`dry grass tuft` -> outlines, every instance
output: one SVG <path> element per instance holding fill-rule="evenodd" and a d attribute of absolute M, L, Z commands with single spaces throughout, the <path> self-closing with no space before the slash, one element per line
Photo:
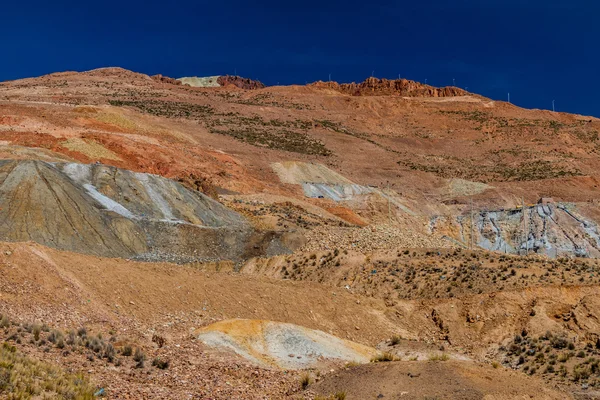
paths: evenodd
<path fill-rule="evenodd" d="M 93 399 L 94 389 L 89 383 L 86 378 L 81 375 L 68 374 L 59 368 L 30 358 L 18 352 L 14 346 L 4 343 L 0 349 L 0 397 L 10 399 L 53 398 L 78 399 Z"/>
<path fill-rule="evenodd" d="M 400 358 L 390 353 L 386 352 L 378 354 L 371 359 L 371 362 L 383 362 L 398 361 L 401 359 Z"/>
<path fill-rule="evenodd" d="M 431 361 L 448 361 L 450 358 L 447 354 L 443 353 L 439 354 L 440 353 L 434 353 L 436 354 L 431 354 L 428 356 L 428 360 Z"/>

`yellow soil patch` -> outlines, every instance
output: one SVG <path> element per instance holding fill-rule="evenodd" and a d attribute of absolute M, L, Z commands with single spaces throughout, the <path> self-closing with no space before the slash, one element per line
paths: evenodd
<path fill-rule="evenodd" d="M 448 187 L 449 195 L 453 197 L 458 196 L 463 196 L 476 195 L 481 193 L 487 190 L 493 188 L 485 183 L 470 181 L 456 178 L 449 181 Z"/>
<path fill-rule="evenodd" d="M 103 112 L 93 117 L 95 120 L 115 126 L 116 126 L 129 131 L 135 130 L 138 127 L 135 123 L 124 116 L 116 113 Z"/>
<path fill-rule="evenodd" d="M 294 161 L 286 161 L 279 163 L 273 163 L 272 167 L 274 171 L 279 177 L 282 183 L 295 184 L 301 184 L 307 182 L 313 183 L 338 184 L 353 184 L 351 181 L 334 171 L 321 164 L 317 164 Z"/>
<path fill-rule="evenodd" d="M 132 131 L 137 129 L 138 125 L 123 115 L 121 110 L 108 111 L 92 106 L 77 106 L 73 111 L 80 114 L 95 114 L 87 117 L 92 119 L 92 120 L 113 126 L 125 131 Z"/>
<path fill-rule="evenodd" d="M 373 348 L 333 336 L 324 332 L 293 324 L 262 320 L 235 319 L 217 322 L 197 331 L 198 336 L 206 345 L 228 348 L 252 361 L 278 367 L 295 369 L 315 366 L 325 359 L 361 362 L 367 362 L 378 352 Z"/>
<path fill-rule="evenodd" d="M 119 161 L 123 161 L 117 154 L 106 148 L 100 144 L 94 141 L 89 139 L 75 138 L 71 138 L 60 144 L 69 150 L 81 153 L 93 159 L 107 159 Z"/>
<path fill-rule="evenodd" d="M 85 114 L 86 113 L 97 113 L 98 111 L 98 109 L 93 106 L 76 106 L 73 110 L 74 112 L 79 113 Z"/>
<path fill-rule="evenodd" d="M 232 320 L 227 320 L 219 321 L 201 330 L 202 331 L 219 331 L 234 337 L 238 337 L 242 338 L 262 335 L 263 326 L 266 321 L 262 320 L 239 320 L 236 319 Z"/>

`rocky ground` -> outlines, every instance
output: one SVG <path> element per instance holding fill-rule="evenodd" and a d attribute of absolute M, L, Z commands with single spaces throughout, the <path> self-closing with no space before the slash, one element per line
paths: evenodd
<path fill-rule="evenodd" d="M 597 339 L 596 304 L 597 284 L 579 285 L 578 278 L 596 268 L 588 263 L 507 257 L 487 259 L 488 253 L 468 253 L 398 252 L 397 265 L 414 264 L 417 268 L 404 270 L 400 281 L 410 280 L 396 299 L 386 296 L 385 271 L 394 272 L 376 258 L 372 259 L 379 271 L 353 283 L 351 290 L 329 284 L 268 277 L 248 269 L 236 274 L 231 263 L 180 265 L 143 263 L 112 259 L 104 259 L 47 249 L 37 245 L 5 245 L 0 255 L 3 275 L 0 304 L 8 321 L 1 337 L 20 352 L 36 359 L 61 366 L 69 373 L 83 373 L 96 389 L 103 388 L 110 398 L 163 398 L 167 396 L 199 398 L 283 398 L 296 396 L 312 398 L 318 393 L 329 395 L 343 389 L 350 396 L 361 399 L 361 392 L 337 379 L 337 371 L 354 371 L 353 363 L 309 370 L 311 382 L 330 382 L 302 390 L 303 372 L 260 366 L 221 349 L 206 346 L 193 333 L 214 322 L 232 318 L 264 319 L 289 322 L 318 330 L 373 347 L 409 363 L 409 371 L 423 369 L 433 380 L 436 375 L 424 364 L 445 363 L 446 359 L 483 362 L 489 368 L 501 368 L 507 380 L 533 377 L 572 392 L 594 393 L 595 383 L 592 358 Z M 518 334 L 529 351 L 531 337 L 543 347 L 546 330 L 566 338 L 564 352 L 569 357 L 567 375 L 554 382 L 552 372 L 545 369 L 556 358 L 539 346 L 547 364 L 542 365 L 537 353 L 520 363 L 513 342 Z M 427 282 L 427 276 L 439 277 L 445 275 L 453 291 L 443 290 L 439 299 L 429 291 L 407 290 Z M 481 268 L 492 273 L 498 270 L 505 287 L 486 288 L 484 284 L 492 280 L 489 274 L 470 269 L 465 263 L 478 258 L 486 261 Z M 76 334 L 80 327 L 86 327 L 86 339 L 100 341 L 97 352 L 83 341 L 74 347 L 67 343 L 71 331 Z M 470 383 L 467 379 L 456 385 L 474 390 L 465 398 L 476 398 L 481 391 L 495 392 L 492 386 Z M 122 354 L 126 346 L 141 349 L 147 360 L 141 369 L 132 355 Z M 437 271 L 429 270 L 427 264 L 440 259 L 449 261 Z M 49 340 L 53 330 L 60 331 L 65 347 Z M 588 376 L 574 379 L 577 369 L 589 368 Z M 527 283 L 523 276 L 540 276 L 539 284 Z M 152 364 L 155 360 L 169 362 L 164 370 Z M 114 360 L 105 354 L 109 344 L 115 349 Z M 40 339 L 32 339 L 35 324 L 40 327 Z M 339 256 L 332 254 L 318 259 L 329 262 Z M 524 372 L 523 378 L 516 378 L 507 371 Z M 465 366 L 471 375 L 481 366 Z M 370 369 L 359 369 L 360 374 L 371 374 Z M 536 370 L 524 369 L 529 364 L 536 364 Z M 579 349 L 585 350 L 585 358 L 578 357 Z M 524 261 L 531 265 L 525 269 L 519 264 Z M 542 270 L 552 271 L 545 279 Z M 518 272 L 513 276 L 509 264 Z"/>
<path fill-rule="evenodd" d="M 391 81 L 372 78 L 360 84 L 317 83 L 305 86 L 269 87 L 238 77 L 211 77 L 211 87 L 192 87 L 165 76 L 150 77 L 116 67 L 79 73 L 68 72 L 0 84 L 0 160 L 0 183 L 0 342 L 0 393 L 17 397 L 91 398 L 95 392 L 108 398 L 280 399 L 459 398 L 518 399 L 598 398 L 599 264 L 591 256 L 597 255 L 599 121 L 595 118 L 520 108 L 452 88 L 436 88 L 405 80 Z M 526 257 L 486 251 L 503 241 L 517 248 L 522 240 L 533 245 Z M 346 357 L 348 348 L 360 349 L 358 360 Z M 524 238 L 528 223 L 533 237 Z M 300 367 L 305 358 L 316 362 Z"/>
<path fill-rule="evenodd" d="M 456 244 L 438 237 L 426 235 L 389 225 L 371 225 L 367 227 L 358 228 L 320 227 L 312 230 L 306 234 L 306 240 L 307 244 L 301 248 L 302 251 L 310 253 L 310 252 L 331 250 L 338 249 L 347 249 L 359 252 L 368 253 L 376 250 L 389 249 L 395 249 L 400 247 L 413 248 L 449 248 L 456 247 Z"/>

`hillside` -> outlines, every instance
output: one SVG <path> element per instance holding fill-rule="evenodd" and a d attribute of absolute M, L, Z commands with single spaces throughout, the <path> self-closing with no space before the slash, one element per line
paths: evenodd
<path fill-rule="evenodd" d="M 437 88 L 411 81 L 370 78 L 361 83 L 318 82 L 304 86 L 264 87 L 260 82 L 229 76 L 183 79 L 145 75 L 115 67 L 83 72 L 65 72 L 0 83 L 0 338 L 5 343 L 2 356 L 64 376 L 83 374 L 77 386 L 29 389 L 38 395 L 103 389 L 108 398 L 296 398 L 421 398 L 507 399 L 600 398 L 600 347 L 597 298 L 600 286 L 599 178 L 600 120 L 585 116 L 524 109 L 451 87 Z M 10 371 L 0 392 L 18 389 Z"/>

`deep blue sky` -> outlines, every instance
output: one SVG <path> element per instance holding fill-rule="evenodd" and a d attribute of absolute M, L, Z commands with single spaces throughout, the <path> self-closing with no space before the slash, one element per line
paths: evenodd
<path fill-rule="evenodd" d="M 497 99 L 505 99 L 508 91 L 514 104 L 532 108 L 551 108 L 551 99 L 556 99 L 557 110 L 600 116 L 600 21 L 600 2 L 593 0 L 470 0 L 355 1 L 351 0 L 259 1 L 203 1 L 107 0 L 90 2 L 85 0 L 28 1 L 4 0 L 0 13 L 0 81 L 66 70 L 86 70 L 104 66 L 118 66 L 149 74 L 161 73 L 171 77 L 234 74 L 258 79 L 268 84 L 304 83 L 327 78 L 329 73 L 339 82 L 361 81 L 375 71 L 375 76 L 393 78 L 400 76 L 440 86 L 450 85 L 455 78 L 457 86 Z"/>

